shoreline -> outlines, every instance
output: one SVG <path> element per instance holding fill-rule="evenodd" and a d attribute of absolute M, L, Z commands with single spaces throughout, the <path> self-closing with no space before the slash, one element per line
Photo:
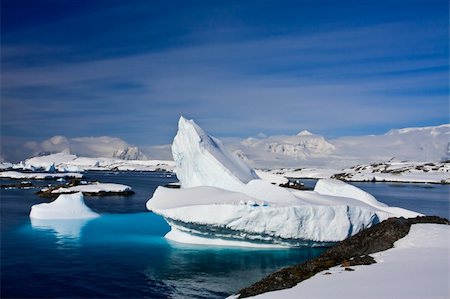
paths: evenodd
<path fill-rule="evenodd" d="M 239 291 L 228 298 L 246 298 L 274 291 L 289 289 L 323 271 L 328 270 L 333 267 L 341 265 L 345 271 L 354 271 L 349 267 L 359 265 L 368 265 L 377 263 L 371 255 L 388 249 L 393 248 L 395 242 L 406 236 L 410 232 L 411 225 L 416 224 L 432 223 L 449 225 L 448 219 L 443 218 L 436 216 L 423 216 L 409 219 L 401 218 L 390 218 L 347 239 L 337 244 L 319 256 L 311 260 L 279 270 L 271 274 L 259 281 Z"/>

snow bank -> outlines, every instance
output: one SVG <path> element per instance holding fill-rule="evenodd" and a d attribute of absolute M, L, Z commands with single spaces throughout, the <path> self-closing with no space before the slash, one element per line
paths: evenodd
<path fill-rule="evenodd" d="M 178 127 L 178 131 L 173 141 L 172 150 L 173 157 L 176 164 L 177 176 L 183 188 L 199 186 L 213 186 L 226 189 L 239 187 L 253 179 L 257 179 L 258 177 L 255 172 L 242 161 L 227 151 L 219 140 L 206 134 L 193 120 L 188 120 L 180 116 Z"/>
<path fill-rule="evenodd" d="M 375 207 L 386 207 L 388 206 L 378 201 L 370 194 L 354 186 L 335 179 L 322 179 L 317 182 L 315 186 L 314 191 L 320 194 L 336 196 L 347 197 L 356 199 Z"/>
<path fill-rule="evenodd" d="M 326 178 L 338 178 L 347 181 L 360 182 L 396 182 L 419 183 L 450 183 L 450 163 L 440 162 L 442 163 L 418 162 L 382 162 L 384 163 L 361 164 L 345 169 L 323 169 L 317 168 L 285 169 L 275 169 L 270 172 L 275 173 L 286 177 L 295 178 L 311 178 L 315 179 Z"/>
<path fill-rule="evenodd" d="M 450 292 L 448 287 L 450 264 L 449 253 L 450 226 L 435 224 L 416 224 L 411 226 L 409 234 L 395 243 L 393 248 L 373 255 L 377 263 L 369 266 L 357 266 L 352 268 L 356 271 L 346 271 L 341 267 L 335 267 L 325 271 L 332 275 L 324 275 L 320 273 L 290 289 L 266 293 L 253 297 L 258 299 L 313 298 L 403 298 L 413 299 L 430 298 L 450 298 Z"/>
<path fill-rule="evenodd" d="M 64 164 L 68 163 L 76 158 L 76 156 L 71 154 L 65 153 L 55 153 L 57 154 L 53 154 L 44 156 L 35 157 L 28 159 L 24 162 L 25 166 L 30 166 L 36 168 L 48 169 L 51 165 L 57 166 L 56 165 Z"/>
<path fill-rule="evenodd" d="M 94 212 L 90 208 L 85 205 L 83 194 L 81 193 L 67 194 L 60 195 L 57 199 L 52 202 L 48 203 L 44 203 L 33 205 L 30 212 L 30 218 L 43 219 L 71 219 L 94 218 L 100 215 Z"/>
<path fill-rule="evenodd" d="M 260 179 L 252 169 L 226 151 L 218 140 L 209 136 L 191 120 L 187 120 L 181 117 L 179 123 L 179 129 L 173 144 L 173 153 L 177 168 L 177 175 L 181 184 L 181 189 L 158 187 L 146 205 L 148 209 L 164 217 L 171 226 L 172 232 L 166 236 L 174 240 L 190 243 L 219 244 L 240 244 L 234 241 L 241 241 L 243 246 L 249 243 L 295 246 L 328 245 L 346 238 L 389 217 L 396 216 L 412 217 L 420 214 L 398 208 L 391 208 L 379 202 L 371 195 L 351 185 L 335 180 L 325 180 L 320 182 L 314 191 L 301 191 L 278 187 L 270 182 L 273 178 Z"/>
<path fill-rule="evenodd" d="M 69 171 L 73 172 L 89 170 L 108 170 L 131 171 L 156 171 L 160 170 L 171 171 L 175 168 L 175 164 L 173 161 L 163 160 L 124 160 L 116 158 L 109 158 L 101 157 L 97 158 L 85 157 L 79 157 L 75 155 L 66 153 L 57 153 L 57 154 L 35 157 L 28 159 L 23 163 L 16 164 L 13 166 L 17 169 L 51 169 L 52 165 L 55 170 L 63 172 L 64 171 Z"/>
<path fill-rule="evenodd" d="M 79 192 L 94 193 L 100 193 L 104 192 L 108 193 L 121 193 L 131 191 L 133 189 L 129 186 L 121 184 L 109 183 L 97 183 L 99 182 L 91 184 L 74 186 L 72 187 L 62 187 L 54 190 L 50 193 L 56 194 L 67 193 Z"/>
<path fill-rule="evenodd" d="M 286 177 L 276 174 L 269 172 L 270 171 L 255 170 L 256 173 L 258 177 L 273 184 L 278 185 L 283 185 L 289 183 L 289 181 Z"/>

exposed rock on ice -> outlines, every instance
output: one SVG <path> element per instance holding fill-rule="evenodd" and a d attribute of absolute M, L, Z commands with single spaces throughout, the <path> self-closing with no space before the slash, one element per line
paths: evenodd
<path fill-rule="evenodd" d="M 177 175 L 181 183 L 181 189 L 171 189 L 159 187 L 147 204 L 148 209 L 163 216 L 173 228 L 167 237 L 181 242 L 196 243 L 214 244 L 225 244 L 238 245 L 237 241 L 265 244 L 294 246 L 311 245 L 325 245 L 342 240 L 368 227 L 392 216 L 400 216 L 409 217 L 421 214 L 398 208 L 391 208 L 377 201 L 373 196 L 355 187 L 336 180 L 321 180 L 314 191 L 295 191 L 279 187 L 259 178 L 253 170 L 225 150 L 219 140 L 209 136 L 191 120 L 187 120 L 181 117 L 179 123 L 179 129 L 173 144 L 173 153 L 177 169 Z"/>
<path fill-rule="evenodd" d="M 240 295 L 236 295 L 228 298 L 245 298 L 258 295 L 250 298 L 389 298 L 449 298 L 448 284 L 449 274 L 449 244 L 450 228 L 448 224 L 448 220 L 436 217 L 423 217 L 411 219 L 390 219 L 355 236 L 346 240 L 318 257 L 300 264 L 283 269 L 271 274 L 262 280 L 240 291 Z M 345 271 L 349 269 L 351 265 L 351 272 Z"/>
<path fill-rule="evenodd" d="M 436 162 L 432 163 L 428 162 L 385 162 L 381 163 L 361 164 L 356 166 L 344 169 L 330 169 L 312 168 L 290 169 L 275 169 L 270 172 L 292 178 L 337 178 L 341 180 L 348 181 L 395 182 L 424 183 L 437 183 L 450 184 L 450 163 L 446 162 Z"/>
<path fill-rule="evenodd" d="M 107 158 L 101 157 L 97 158 L 81 157 L 66 153 L 58 153 L 45 156 L 34 157 L 26 160 L 22 165 L 17 165 L 19 169 L 28 168 L 45 169 L 54 164 L 55 168 L 59 171 L 73 171 L 96 170 L 142 171 L 159 171 L 157 170 L 172 171 L 174 168 L 174 162 L 165 160 L 125 160 L 114 158 Z M 128 151 L 127 154 L 131 154 Z M 127 158 L 124 155 L 123 158 Z"/>
<path fill-rule="evenodd" d="M 94 212 L 90 208 L 85 205 L 83 194 L 80 191 L 79 193 L 69 194 L 64 194 L 60 195 L 57 199 L 52 202 L 48 203 L 44 203 L 33 205 L 30 212 L 30 218 L 43 219 L 75 219 L 94 218 L 100 215 Z"/>
<path fill-rule="evenodd" d="M 68 193 L 81 192 L 85 194 L 94 195 L 120 194 L 129 194 L 134 193 L 131 187 L 126 185 L 113 183 L 100 183 L 96 182 L 91 184 L 73 186 L 71 187 L 61 187 L 57 189 L 51 191 L 52 194 L 59 194 Z"/>
<path fill-rule="evenodd" d="M 18 179 L 22 180 L 31 179 L 48 179 L 69 178 L 83 178 L 83 175 L 79 173 L 25 173 L 14 171 L 3 171 L 5 172 L 0 172 L 0 178 Z"/>

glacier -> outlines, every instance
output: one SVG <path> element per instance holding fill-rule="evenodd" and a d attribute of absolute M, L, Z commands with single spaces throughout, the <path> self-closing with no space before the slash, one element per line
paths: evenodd
<path fill-rule="evenodd" d="M 192 120 L 180 117 L 178 128 L 172 147 L 172 151 L 176 165 L 176 172 L 182 188 L 178 189 L 158 187 L 146 205 L 149 210 L 164 217 L 171 227 L 171 231 L 165 236 L 169 239 L 183 243 L 241 246 L 327 246 L 344 239 L 389 217 L 414 217 L 421 214 L 412 211 L 388 206 L 378 201 L 371 195 L 356 187 L 334 179 L 324 179 L 319 181 L 313 191 L 302 191 L 280 187 L 260 178 L 254 170 L 226 150 L 218 139 L 210 136 Z"/>

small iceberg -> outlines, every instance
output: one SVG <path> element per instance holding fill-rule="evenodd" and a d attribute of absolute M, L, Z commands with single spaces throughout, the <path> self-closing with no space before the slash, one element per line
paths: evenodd
<path fill-rule="evenodd" d="M 66 219 L 86 219 L 99 217 L 100 215 L 91 210 L 89 207 L 87 207 L 84 201 L 84 197 L 82 193 L 78 192 L 73 194 L 64 194 L 60 195 L 57 199 L 52 202 L 48 203 L 44 203 L 33 205 L 30 212 L 30 218 L 39 219 L 52 219 L 50 220 L 59 219 L 57 220 Z"/>
<path fill-rule="evenodd" d="M 388 207 L 363 190 L 340 181 L 330 179 L 319 181 L 314 191 L 302 191 L 280 187 L 260 178 L 256 172 L 239 159 L 227 151 L 219 140 L 206 134 L 194 121 L 180 117 L 178 131 L 172 146 L 172 151 L 176 166 L 176 171 L 181 189 L 158 187 L 146 205 L 149 210 L 164 217 L 171 227 L 171 231 L 165 236 L 172 240 L 186 243 L 243 246 L 327 246 L 344 239 L 389 217 L 414 217 L 421 214 L 403 209 Z"/>

